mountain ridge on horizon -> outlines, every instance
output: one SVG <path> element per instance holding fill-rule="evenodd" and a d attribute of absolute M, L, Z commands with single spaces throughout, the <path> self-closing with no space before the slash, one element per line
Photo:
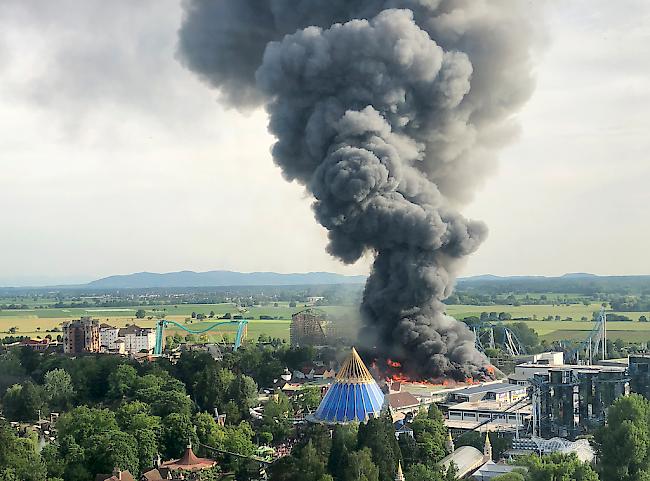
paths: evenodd
<path fill-rule="evenodd" d="M 361 284 L 365 282 L 367 275 L 348 275 L 322 271 L 283 273 L 268 271 L 243 272 L 227 270 L 195 271 L 183 270 L 161 273 L 144 271 L 140 272 L 107 276 L 87 282 L 12 286 L 0 286 L 4 288 L 51 288 L 104 289 L 212 287 L 236 287 L 314 285 Z M 484 274 L 457 278 L 458 286 L 470 284 L 490 282 L 500 283 L 510 281 L 539 281 L 550 280 L 567 281 L 592 280 L 612 278 L 647 278 L 650 283 L 650 275 L 602 275 L 580 272 L 574 272 L 555 276 L 533 275 L 517 275 L 503 276 L 491 274 Z"/>
<path fill-rule="evenodd" d="M 253 286 L 307 285 L 330 284 L 359 284 L 365 282 L 366 276 L 360 275 L 352 276 L 322 271 L 299 273 L 280 273 L 269 271 L 242 272 L 226 270 L 217 270 L 198 272 L 187 270 L 164 273 L 141 272 L 129 274 L 109 276 L 89 282 L 85 286 L 92 288 L 118 288 L 195 287 Z"/>

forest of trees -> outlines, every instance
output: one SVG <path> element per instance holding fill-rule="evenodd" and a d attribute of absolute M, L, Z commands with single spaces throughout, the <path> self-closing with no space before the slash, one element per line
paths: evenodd
<path fill-rule="evenodd" d="M 291 402 L 281 393 L 269 403 L 263 419 L 253 424 L 248 408 L 258 405 L 258 382 L 267 386 L 282 373 L 285 366 L 298 367 L 315 356 L 311 349 L 265 348 L 250 345 L 236 353 L 227 354 L 221 363 L 204 352 L 186 352 L 174 365 L 164 360 L 141 365 L 117 356 L 102 355 L 73 358 L 56 355 L 42 355 L 26 347 L 0 354 L 0 389 L 3 413 L 8 421 L 33 422 L 52 411 L 62 413 L 57 423 L 57 442 L 48 444 L 33 462 L 39 468 L 22 472 L 21 464 L 11 460 L 12 474 L 0 474 L 0 481 L 16 480 L 35 481 L 51 480 L 82 481 L 93 478 L 96 473 L 109 472 L 117 465 L 136 473 L 151 467 L 158 453 L 166 460 L 180 457 L 188 441 L 246 455 L 254 454 L 258 444 L 284 440 L 292 428 L 290 419 L 297 411 L 314 409 L 320 400 L 320 394 L 307 390 Z M 226 460 L 222 468 L 245 472 L 248 467 L 238 458 Z M 213 418 L 214 408 L 226 416 L 226 426 L 219 425 Z M 22 449 L 31 449 L 25 440 L 16 438 Z M 12 433 L 3 424 L 6 436 Z"/>
<path fill-rule="evenodd" d="M 249 344 L 218 362 L 204 352 L 184 352 L 176 364 L 163 360 L 140 364 L 115 356 L 102 355 L 73 358 L 35 352 L 25 347 L 0 354 L 0 388 L 3 414 L 8 421 L 33 422 L 53 410 L 61 414 L 56 424 L 57 438 L 39 452 L 34 434 L 22 437 L 4 421 L 0 422 L 0 481 L 84 481 L 99 473 L 109 473 L 116 465 L 137 474 L 151 467 L 158 453 L 165 459 L 179 458 L 189 440 L 200 455 L 211 455 L 200 446 L 205 445 L 248 456 L 256 452 L 258 445 L 276 445 L 290 438 L 299 440 L 291 453 L 268 468 L 271 481 L 392 481 L 399 460 L 402 464 L 407 481 L 454 481 L 455 471 L 443 472 L 438 463 L 447 453 L 447 431 L 441 411 L 434 405 L 422 411 L 411 421 L 414 437 L 402 436 L 398 442 L 390 416 L 384 415 L 365 424 L 340 426 L 294 425 L 292 418 L 304 412 L 312 412 L 320 402 L 320 389 L 308 388 L 291 400 L 279 392 L 270 397 L 261 419 L 251 419 L 249 408 L 258 405 L 258 386 L 267 386 L 283 372 L 285 365 L 293 369 L 313 360 L 317 354 L 311 348 L 293 349 L 280 346 Z M 650 403 L 642 396 L 632 395 L 618 399 L 610 409 L 607 426 L 597 433 L 594 440 L 600 461 L 597 469 L 569 455 L 535 456 L 520 458 L 517 462 L 527 470 L 511 473 L 497 481 L 598 481 L 650 481 Z M 221 459 L 217 468 L 203 474 L 205 480 L 213 480 L 221 469 L 235 472 L 238 480 L 255 479 L 258 469 L 245 459 L 228 457 Z M 482 451 L 485 436 L 472 432 L 457 439 L 457 445 L 471 445 Z M 509 439 L 495 436 L 492 441 L 495 458 L 509 446 Z M 214 409 L 227 416 L 225 426 L 215 421 Z M 335 359 L 335 351 L 321 354 Z"/>

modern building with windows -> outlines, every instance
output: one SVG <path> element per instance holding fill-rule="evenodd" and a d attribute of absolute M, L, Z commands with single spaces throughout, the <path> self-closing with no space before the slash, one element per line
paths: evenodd
<path fill-rule="evenodd" d="M 64 353 L 73 354 L 96 352 L 100 352 L 99 320 L 83 317 L 80 320 L 68 322 L 63 324 L 63 335 Z"/>
<path fill-rule="evenodd" d="M 109 325 L 105 323 L 102 323 L 99 328 L 100 340 L 100 348 L 104 351 L 109 351 L 114 350 L 118 347 L 115 344 L 119 337 L 119 328 Z"/>
<path fill-rule="evenodd" d="M 450 393 L 449 401 L 443 406 L 446 410 L 445 419 L 446 426 L 456 435 L 469 430 L 474 430 L 481 432 L 515 433 L 524 428 L 531 418 L 531 406 L 528 400 L 526 387 L 517 385 L 501 383 L 494 383 L 478 386 L 474 386 Z"/>
<path fill-rule="evenodd" d="M 127 327 L 119 329 L 118 337 L 124 340 L 126 352 L 132 354 L 139 353 L 144 351 L 148 352 L 152 352 L 155 346 L 155 329 L 143 328 L 136 325 L 132 325 Z"/>

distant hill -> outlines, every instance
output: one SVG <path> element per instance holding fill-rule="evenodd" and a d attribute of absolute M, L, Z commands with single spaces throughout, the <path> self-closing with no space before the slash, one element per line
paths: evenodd
<path fill-rule="evenodd" d="M 504 276 L 484 275 L 458 279 L 456 292 L 471 292 L 485 294 L 530 293 L 569 293 L 587 295 L 604 294 L 627 295 L 650 295 L 650 276 L 639 275 L 629 276 L 602 276 L 586 273 L 570 273 L 556 277 L 534 276 Z"/>
<path fill-rule="evenodd" d="M 248 273 L 221 270 L 217 271 L 200 272 L 185 271 L 166 273 L 154 273 L 144 272 L 125 275 L 116 275 L 96 280 L 84 285 L 89 288 L 111 289 L 120 288 L 160 288 L 195 287 L 244 286 L 280 286 L 303 285 L 357 284 L 365 282 L 365 276 L 348 276 L 325 272 L 291 273 L 286 274 L 271 272 L 254 272 Z"/>

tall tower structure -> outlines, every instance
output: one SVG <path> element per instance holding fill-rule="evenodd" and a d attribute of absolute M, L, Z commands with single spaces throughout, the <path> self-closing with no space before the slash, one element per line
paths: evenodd
<path fill-rule="evenodd" d="M 401 461 L 398 461 L 398 466 L 396 476 L 395 475 L 394 481 L 405 481 L 405 478 L 403 474 L 401 465 Z"/>
<path fill-rule="evenodd" d="M 483 454 L 486 462 L 492 460 L 492 448 L 488 432 L 486 432 L 486 436 L 484 446 Z"/>
<path fill-rule="evenodd" d="M 445 443 L 445 447 L 448 453 L 449 454 L 453 453 L 455 449 L 455 447 L 452 436 L 450 431 L 448 431 L 448 434 L 447 439 Z"/>

